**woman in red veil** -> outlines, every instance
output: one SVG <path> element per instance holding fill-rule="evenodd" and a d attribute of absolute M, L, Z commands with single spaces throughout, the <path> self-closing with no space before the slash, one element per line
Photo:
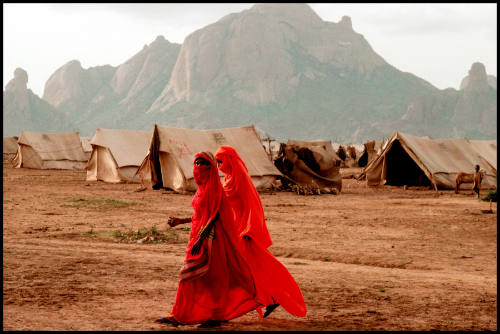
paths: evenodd
<path fill-rule="evenodd" d="M 219 169 L 225 174 L 223 186 L 226 195 L 233 210 L 235 222 L 237 226 L 240 238 L 241 252 L 251 269 L 256 284 L 258 300 L 267 306 L 264 315 L 261 314 L 261 308 L 256 309 L 262 317 L 267 317 L 279 304 L 292 315 L 303 317 L 306 313 L 306 308 L 302 293 L 297 283 L 282 263 L 277 260 L 267 248 L 273 244 L 266 225 L 262 204 L 258 193 L 252 181 L 245 164 L 234 148 L 230 146 L 220 146 L 215 155 Z"/>
<path fill-rule="evenodd" d="M 232 212 L 229 206 L 221 184 L 216 164 L 212 154 L 207 151 L 196 154 L 193 173 L 198 188 L 192 200 L 192 205 L 194 212 L 191 218 L 180 218 L 170 217 L 169 226 L 174 226 L 192 221 L 190 236 L 186 250 L 186 256 L 179 277 L 179 282 L 175 302 L 171 312 L 167 317 L 156 319 L 161 323 L 169 323 L 175 326 L 182 324 L 202 324 L 201 327 L 208 327 L 217 325 L 224 321 L 230 320 L 262 306 L 257 300 L 254 282 L 250 269 L 238 251 L 238 239 Z"/>

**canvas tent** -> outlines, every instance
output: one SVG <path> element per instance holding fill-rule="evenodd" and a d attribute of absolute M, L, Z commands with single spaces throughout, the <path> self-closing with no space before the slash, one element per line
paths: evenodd
<path fill-rule="evenodd" d="M 494 171 L 496 176 L 497 166 L 497 140 L 469 140 L 470 143 L 486 162 L 486 163 L 490 165 Z"/>
<path fill-rule="evenodd" d="M 279 151 L 280 143 L 264 131 L 254 126 L 256 132 L 266 152 L 271 160 L 275 160 L 274 159 L 277 155 Z"/>
<path fill-rule="evenodd" d="M 16 136 L 12 136 L 14 137 L 4 137 L 3 140 L 3 158 L 8 160 L 12 160 L 15 156 L 17 152 L 18 148 L 18 142 L 17 144 L 18 137 Z"/>
<path fill-rule="evenodd" d="M 369 163 L 375 159 L 378 153 L 377 153 L 380 149 L 382 146 L 383 142 L 379 141 L 371 140 L 372 141 L 367 141 L 363 144 L 364 148 L 361 154 L 358 159 L 358 166 L 361 167 L 366 167 Z"/>
<path fill-rule="evenodd" d="M 81 144 L 78 132 L 62 133 L 46 133 L 22 131 L 18 140 L 18 150 L 14 162 L 16 168 L 51 169 L 71 169 L 84 170 L 87 163 L 87 159 Z"/>
<path fill-rule="evenodd" d="M 92 151 L 92 146 L 90 143 L 90 142 L 92 139 L 92 137 L 80 137 L 80 140 L 84 151 L 87 157 L 87 161 L 89 159 Z"/>
<path fill-rule="evenodd" d="M 193 163 L 196 152 L 207 151 L 215 154 L 219 146 L 230 145 L 238 152 L 247 167 L 253 182 L 258 190 L 268 188 L 280 173 L 272 163 L 264 149 L 256 133 L 254 126 L 250 126 L 212 130 L 184 129 L 155 125 L 148 153 L 137 173 L 141 178 L 143 185 L 152 187 L 153 189 L 164 188 L 169 188 L 181 193 L 196 190 L 197 186 L 193 178 Z"/>
<path fill-rule="evenodd" d="M 481 187 L 487 189 L 496 188 L 496 173 L 490 165 L 485 163 L 483 158 L 470 143 L 466 138 L 432 140 L 434 139 L 419 137 L 397 131 L 391 138 L 382 153 L 366 167 L 364 172 L 366 176 L 368 186 L 375 186 L 381 184 L 393 185 L 426 186 L 432 186 L 436 189 L 440 188 L 451 189 L 455 188 L 455 177 L 458 172 L 467 172 L 472 173 L 476 164 L 480 165 L 481 169 L 485 170 L 485 175 Z"/>
<path fill-rule="evenodd" d="M 340 192 L 342 187 L 342 178 L 340 172 L 340 165 L 341 161 L 333 149 L 331 141 L 298 141 L 289 139 L 286 144 L 283 144 L 278 157 L 274 162 L 278 169 L 288 178 L 298 185 L 313 188 L 318 188 L 324 192 L 332 192 L 332 189 L 336 189 L 336 192 Z"/>
<path fill-rule="evenodd" d="M 99 180 L 110 183 L 129 182 L 140 182 L 139 177 L 135 175 L 142 161 L 147 154 L 152 135 L 152 131 L 125 130 L 113 129 L 104 129 L 98 128 L 95 135 L 90 142 L 92 150 L 87 167 L 87 181 L 95 181 Z"/>

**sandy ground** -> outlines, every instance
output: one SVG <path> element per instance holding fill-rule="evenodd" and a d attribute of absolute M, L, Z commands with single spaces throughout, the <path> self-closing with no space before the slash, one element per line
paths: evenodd
<path fill-rule="evenodd" d="M 493 203 L 493 213 L 487 213 L 491 203 L 480 201 L 465 190 L 460 193 L 413 188 L 389 187 L 369 188 L 354 179 L 344 179 L 342 194 L 303 196 L 288 192 L 261 194 L 268 225 L 274 243 L 270 249 L 289 270 L 301 287 L 308 310 L 306 317 L 298 319 L 280 308 L 262 322 L 255 311 L 221 325 L 220 330 L 497 330 L 497 204 Z M 189 232 L 187 226 L 168 227 L 167 216 L 191 216 L 191 195 L 182 195 L 162 190 L 136 192 L 140 185 L 85 182 L 85 171 L 70 171 L 15 169 L 5 163 L 3 173 L 3 330 L 201 330 L 194 326 L 173 327 L 155 323 L 155 319 L 169 313 L 174 301 L 179 273 Z M 163 243 L 120 241 L 119 236 L 142 228 L 157 231 L 168 238 Z"/>

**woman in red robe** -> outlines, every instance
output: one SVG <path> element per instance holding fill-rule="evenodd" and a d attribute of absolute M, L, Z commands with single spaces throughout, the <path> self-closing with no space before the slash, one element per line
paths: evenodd
<path fill-rule="evenodd" d="M 161 323 L 169 323 L 175 326 L 182 324 L 200 324 L 204 327 L 217 325 L 221 322 L 236 318 L 263 305 L 256 300 L 256 290 L 251 272 L 248 266 L 238 251 L 238 239 L 232 212 L 229 206 L 221 184 L 216 164 L 212 154 L 207 151 L 196 154 L 193 173 L 195 181 L 198 185 L 198 189 L 192 200 L 192 205 L 194 212 L 191 218 L 184 219 L 171 217 L 169 221 L 170 226 L 174 226 L 192 221 L 190 236 L 186 250 L 185 264 L 181 269 L 175 302 L 171 312 L 167 317 L 156 319 Z"/>
<path fill-rule="evenodd" d="M 306 313 L 306 308 L 302 293 L 297 283 L 282 263 L 277 260 L 267 248 L 273 244 L 266 225 L 262 203 L 244 162 L 234 148 L 230 146 L 220 146 L 215 155 L 219 169 L 225 174 L 223 186 L 226 195 L 233 210 L 235 223 L 238 227 L 242 254 L 249 265 L 256 284 L 258 300 L 266 306 L 266 313 L 262 316 L 260 308 L 256 309 L 262 317 L 267 317 L 279 304 L 292 315 L 304 317 Z"/>

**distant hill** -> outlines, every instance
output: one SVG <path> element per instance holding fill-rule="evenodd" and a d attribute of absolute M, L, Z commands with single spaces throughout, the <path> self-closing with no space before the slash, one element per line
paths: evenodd
<path fill-rule="evenodd" d="M 70 61 L 55 72 L 46 83 L 43 98 L 56 110 L 65 114 L 66 128 L 79 131 L 83 135 L 93 135 L 97 127 L 132 129 L 151 129 L 153 124 L 191 128 L 219 128 L 253 124 L 278 140 L 295 139 L 300 140 L 331 139 L 337 142 L 354 143 L 390 136 L 396 129 L 421 136 L 427 135 L 437 138 L 466 136 L 472 139 L 496 138 L 496 81 L 487 76 L 483 64 L 474 63 L 468 76 L 462 80 L 460 91 L 452 89 L 440 90 L 428 82 L 410 73 L 400 71 L 377 54 L 363 36 L 353 30 L 351 19 L 345 15 L 338 23 L 324 21 L 306 4 L 265 4 L 257 4 L 247 10 L 229 15 L 190 34 L 181 45 L 169 42 L 161 36 L 117 68 L 109 65 L 83 69 L 77 60 Z M 18 119 L 6 117 L 11 111 L 4 98 L 4 123 L 16 123 Z M 46 125 L 39 122 L 40 130 Z"/>
<path fill-rule="evenodd" d="M 136 129 L 145 113 L 167 84 L 180 49 L 180 44 L 168 42 L 163 36 L 159 36 L 149 45 L 145 45 L 142 50 L 118 67 L 113 67 L 109 65 L 83 69 L 77 60 L 70 61 L 59 69 L 50 77 L 45 86 L 43 98 L 57 108 L 62 108 L 68 112 L 71 125 L 86 135 L 94 135 L 96 127 L 111 128 Z"/>
<path fill-rule="evenodd" d="M 427 135 L 433 138 L 443 138 L 466 137 L 472 139 L 496 139 L 497 133 L 497 89 L 489 85 L 484 65 L 479 62 L 472 64 L 468 77 L 468 84 L 458 91 L 453 89 L 447 89 L 434 94 L 428 94 L 419 97 L 408 106 L 408 110 L 401 119 L 385 124 L 376 124 L 380 131 L 385 132 L 394 129 L 422 135 Z"/>
<path fill-rule="evenodd" d="M 8 82 L 3 93 L 3 133 L 4 137 L 13 136 L 18 136 L 22 130 L 29 131 L 63 132 L 72 130 L 67 130 L 67 122 L 65 113 L 58 109 L 39 97 L 27 88 L 28 76 L 26 71 L 18 67 L 14 72 L 14 78 Z"/>

